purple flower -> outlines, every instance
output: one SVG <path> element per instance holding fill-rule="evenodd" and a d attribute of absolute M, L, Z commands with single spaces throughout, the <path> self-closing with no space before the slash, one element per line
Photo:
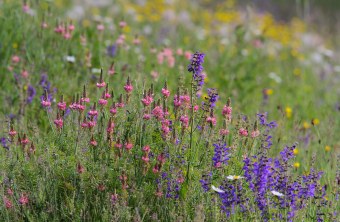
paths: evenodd
<path fill-rule="evenodd" d="M 0 138 L 0 142 L 3 147 L 4 148 L 8 150 L 9 148 L 9 146 L 7 144 L 7 139 L 5 137 L 1 137 L 3 138 Z"/>
<path fill-rule="evenodd" d="M 117 48 L 115 44 L 111 45 L 110 44 L 107 48 L 107 53 L 110 57 L 114 57 L 116 54 L 116 50 Z"/>
<path fill-rule="evenodd" d="M 208 92 L 208 96 L 210 105 L 210 109 L 211 108 L 215 107 L 216 104 L 215 104 L 217 101 L 219 97 L 216 89 L 212 88 L 208 88 L 207 90 Z"/>
<path fill-rule="evenodd" d="M 27 91 L 27 97 L 26 101 L 28 105 L 29 104 L 32 103 L 34 96 L 35 98 L 36 93 L 36 89 L 31 85 L 29 85 Z"/>
<path fill-rule="evenodd" d="M 215 146 L 214 153 L 213 159 L 212 157 L 214 167 L 218 168 L 222 166 L 222 164 L 228 165 L 229 156 L 229 152 L 230 148 L 227 148 L 225 143 L 223 144 L 213 144 L 214 148 Z"/>
<path fill-rule="evenodd" d="M 202 63 L 203 65 L 205 54 L 198 52 L 197 52 L 192 55 L 192 56 L 190 64 L 188 66 L 188 71 L 193 73 L 193 78 L 196 83 L 197 81 L 197 88 L 198 90 L 201 89 L 204 83 L 204 75 L 202 74 L 203 68 Z"/>

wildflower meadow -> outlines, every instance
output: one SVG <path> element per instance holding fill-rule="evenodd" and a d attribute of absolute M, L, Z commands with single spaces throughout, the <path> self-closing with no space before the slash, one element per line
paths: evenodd
<path fill-rule="evenodd" d="M 330 36 L 312 30 L 309 23 L 300 17 L 294 17 L 282 23 L 272 13 L 260 11 L 251 6 L 240 7 L 236 1 L 122 0 L 73 1 L 61 0 L 0 0 L 0 127 L 0 221 L 245 221 L 339 221 L 340 151 L 340 67 L 338 46 L 334 45 Z"/>

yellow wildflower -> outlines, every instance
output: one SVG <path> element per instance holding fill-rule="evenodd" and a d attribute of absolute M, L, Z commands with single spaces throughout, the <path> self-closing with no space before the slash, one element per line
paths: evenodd
<path fill-rule="evenodd" d="M 287 118 L 291 118 L 292 116 L 292 108 L 288 106 L 285 108 L 285 111 Z"/>
<path fill-rule="evenodd" d="M 318 118 L 314 118 L 313 120 L 312 118 L 312 125 L 319 125 L 320 122 Z"/>
<path fill-rule="evenodd" d="M 298 148 L 296 148 L 293 150 L 293 154 L 296 155 L 297 155 L 299 151 Z"/>
<path fill-rule="evenodd" d="M 325 145 L 325 151 L 328 152 L 331 150 L 331 147 L 327 145 L 326 147 Z"/>
<path fill-rule="evenodd" d="M 295 162 L 294 165 L 295 168 L 299 168 L 300 167 L 300 163 L 299 162 Z"/>
<path fill-rule="evenodd" d="M 303 124 L 303 128 L 305 129 L 309 129 L 310 128 L 310 124 L 306 121 L 304 121 Z"/>

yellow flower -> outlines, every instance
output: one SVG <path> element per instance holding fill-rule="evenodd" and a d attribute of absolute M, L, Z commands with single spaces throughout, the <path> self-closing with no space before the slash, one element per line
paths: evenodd
<path fill-rule="evenodd" d="M 27 84 L 26 86 L 25 84 L 23 88 L 24 90 L 25 92 L 28 88 Z"/>
<path fill-rule="evenodd" d="M 285 108 L 285 111 L 287 118 L 291 118 L 292 114 L 292 108 L 288 106 Z"/>
<path fill-rule="evenodd" d="M 84 19 L 82 22 L 82 26 L 85 28 L 90 26 L 91 22 L 87 19 Z"/>
<path fill-rule="evenodd" d="M 273 94 L 273 90 L 271 89 L 267 89 L 266 92 L 267 95 L 272 95 Z"/>
<path fill-rule="evenodd" d="M 304 121 L 303 124 L 303 128 L 305 129 L 309 129 L 310 128 L 310 124 L 306 121 Z"/>
<path fill-rule="evenodd" d="M 301 75 L 301 70 L 299 68 L 295 68 L 293 71 L 294 75 L 299 76 Z"/>
<path fill-rule="evenodd" d="M 300 167 L 300 163 L 299 162 L 295 162 L 294 165 L 295 168 L 299 168 Z"/>
<path fill-rule="evenodd" d="M 296 155 L 297 155 L 299 151 L 298 148 L 296 148 L 293 150 L 293 154 Z"/>
<path fill-rule="evenodd" d="M 313 120 L 312 118 L 312 125 L 319 125 L 320 122 L 318 118 L 314 118 Z"/>
<path fill-rule="evenodd" d="M 328 152 L 331 150 L 331 147 L 327 145 L 326 147 L 325 145 L 325 151 Z"/>
<path fill-rule="evenodd" d="M 12 46 L 15 50 L 16 49 L 18 48 L 18 44 L 17 43 L 13 43 Z"/>

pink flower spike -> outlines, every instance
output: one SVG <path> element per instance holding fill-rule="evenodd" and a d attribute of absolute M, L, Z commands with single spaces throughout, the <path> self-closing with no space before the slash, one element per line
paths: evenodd
<path fill-rule="evenodd" d="M 59 102 L 57 105 L 58 109 L 63 111 L 66 110 L 66 102 Z"/>
<path fill-rule="evenodd" d="M 58 129 L 61 129 L 63 126 L 63 119 L 61 118 L 57 118 L 59 119 L 54 120 L 54 123 Z"/>
<path fill-rule="evenodd" d="M 239 131 L 239 135 L 244 136 L 244 137 L 248 136 L 248 131 L 246 129 L 242 128 L 240 128 Z"/>
<path fill-rule="evenodd" d="M 74 31 L 75 27 L 72 23 L 68 26 L 68 30 L 71 32 Z"/>
<path fill-rule="evenodd" d="M 133 86 L 131 85 L 126 85 L 125 84 L 124 89 L 127 93 L 129 93 L 133 90 Z"/>
<path fill-rule="evenodd" d="M 107 105 L 108 101 L 104 99 L 99 99 L 98 103 L 102 106 L 103 106 Z"/>
<path fill-rule="evenodd" d="M 4 198 L 3 198 L 6 209 L 9 209 L 13 207 L 13 205 L 10 199 L 8 199 L 5 195 Z"/>
<path fill-rule="evenodd" d="M 150 146 L 146 145 L 147 146 L 144 146 L 142 150 L 147 153 L 151 152 L 150 151 Z"/>
<path fill-rule="evenodd" d="M 79 100 L 82 102 L 90 103 L 88 102 L 90 102 L 90 98 L 83 98 L 83 97 Z"/>
<path fill-rule="evenodd" d="M 162 88 L 162 93 L 164 97 L 168 98 L 170 95 L 170 91 L 168 89 Z"/>
<path fill-rule="evenodd" d="M 128 142 L 124 144 L 126 145 L 125 146 L 126 150 L 130 151 L 133 147 L 133 144 Z"/>
<path fill-rule="evenodd" d="M 27 205 L 29 203 L 29 199 L 27 194 L 23 193 L 22 195 L 21 193 L 21 196 L 19 200 L 19 203 L 22 205 Z"/>
<path fill-rule="evenodd" d="M 42 102 L 41 100 L 41 105 L 46 108 L 46 107 L 50 107 L 51 106 L 51 102 L 47 101 L 48 100 L 43 100 Z"/>

